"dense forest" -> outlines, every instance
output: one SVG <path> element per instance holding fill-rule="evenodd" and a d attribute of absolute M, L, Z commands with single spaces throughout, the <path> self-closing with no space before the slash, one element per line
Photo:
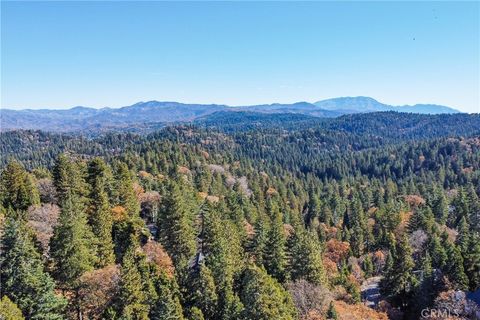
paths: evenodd
<path fill-rule="evenodd" d="M 446 319 L 476 319 L 480 313 L 478 305 L 468 297 L 480 288 L 480 115 L 457 114 L 432 116 L 391 112 L 347 115 L 329 120 L 292 114 L 217 113 L 193 123 L 168 126 L 148 134 L 109 132 L 93 137 L 23 130 L 0 133 L 0 241 L 0 319 L 185 319 L 192 320 L 343 319 Z"/>

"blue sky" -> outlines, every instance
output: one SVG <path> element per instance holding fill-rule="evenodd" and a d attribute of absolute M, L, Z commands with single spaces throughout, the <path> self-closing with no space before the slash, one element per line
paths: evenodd
<path fill-rule="evenodd" d="M 469 112 L 480 112 L 480 2 L 76 2 L 2 2 L 1 7 L 1 106 L 11 108 L 65 108 L 79 105 L 96 107 L 129 105 L 139 101 L 153 100 L 240 105 L 279 102 L 312 101 L 341 96 L 371 96 L 382 102 L 398 105 L 421 103 L 434 103 L 447 105 Z"/>

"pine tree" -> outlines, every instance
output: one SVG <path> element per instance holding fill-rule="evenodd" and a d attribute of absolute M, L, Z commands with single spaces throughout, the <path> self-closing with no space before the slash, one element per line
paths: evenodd
<path fill-rule="evenodd" d="M 109 175 L 108 168 L 102 159 L 96 158 L 89 163 L 88 170 L 88 182 L 90 186 L 90 201 L 88 210 L 90 223 L 92 227 L 92 231 L 96 238 L 98 262 L 98 267 L 102 267 L 114 262 L 114 257 L 112 236 L 113 218 L 110 207 L 108 194 L 107 191 Z"/>
<path fill-rule="evenodd" d="M 327 226 L 330 226 L 336 223 L 333 220 L 333 214 L 331 208 L 326 204 L 325 203 L 322 207 L 322 211 L 320 213 L 319 220 L 320 222 L 324 222 Z"/>
<path fill-rule="evenodd" d="M 201 214 L 203 221 L 203 231 L 201 235 L 202 241 L 202 249 L 205 256 L 205 265 L 210 269 L 217 288 L 219 310 L 218 314 L 221 319 L 228 319 L 234 317 L 237 313 L 239 300 L 233 290 L 234 278 L 239 273 L 243 263 L 242 254 L 241 241 L 239 237 L 235 232 L 235 228 L 232 222 L 221 218 L 221 211 L 217 208 L 206 202 L 202 207 Z"/>
<path fill-rule="evenodd" d="M 214 280 L 213 276 L 209 268 L 202 264 L 197 267 L 192 274 L 190 283 L 191 287 L 189 300 L 192 305 L 202 311 L 202 315 L 207 319 L 215 319 L 216 314 L 218 314 L 218 297 Z"/>
<path fill-rule="evenodd" d="M 336 320 L 338 319 L 338 315 L 333 303 L 334 302 L 330 302 L 329 307 L 326 314 L 327 318 L 327 319 Z"/>
<path fill-rule="evenodd" d="M 354 256 L 358 257 L 362 255 L 364 251 L 364 231 L 358 221 L 356 221 L 353 225 L 353 226 L 350 233 L 350 241 L 349 241 L 351 245 L 353 254 Z"/>
<path fill-rule="evenodd" d="M 184 201 L 184 197 L 178 185 L 171 182 L 168 187 L 168 193 L 164 201 L 163 209 L 159 216 L 159 225 L 160 241 L 165 247 L 169 254 L 172 258 L 177 269 L 181 270 L 186 268 L 190 259 L 194 256 L 196 247 L 195 236 L 193 225 L 193 211 L 189 204 Z"/>
<path fill-rule="evenodd" d="M 387 236 L 387 244 L 386 246 L 392 255 L 392 257 L 396 256 L 397 252 L 396 247 L 397 249 L 397 241 L 393 232 L 388 232 L 386 238 Z"/>
<path fill-rule="evenodd" d="M 60 282 L 62 289 L 73 290 L 74 296 L 70 303 L 76 310 L 78 319 L 82 317 L 82 311 L 80 305 L 77 301 L 79 297 L 80 283 L 80 277 L 85 273 L 93 270 L 95 265 L 98 261 L 96 255 L 95 240 L 87 221 L 83 202 L 78 195 L 74 193 L 75 189 L 71 188 L 62 196 L 61 209 L 57 225 L 54 227 L 53 234 L 50 240 L 50 252 L 53 263 L 53 275 L 56 280 Z"/>
<path fill-rule="evenodd" d="M 80 204 L 84 205 L 86 201 L 85 197 L 87 192 L 83 174 L 79 164 L 71 161 L 65 154 L 61 154 L 57 157 L 53 171 L 54 185 L 56 189 L 58 203 L 61 207 L 70 194 L 75 194 Z"/>
<path fill-rule="evenodd" d="M 152 304 L 149 319 L 152 320 L 171 320 L 169 319 L 183 320 L 183 310 L 179 300 L 175 280 L 174 278 L 170 278 L 162 271 L 157 270 L 154 275 L 153 280 L 157 297 Z"/>
<path fill-rule="evenodd" d="M 149 259 L 144 251 L 139 248 L 139 242 L 137 240 L 133 234 L 131 239 L 128 248 L 132 247 L 137 248 L 135 251 L 135 264 L 137 269 L 140 274 L 142 286 L 142 290 L 144 294 L 146 303 L 148 302 L 150 309 L 160 297 L 157 289 L 162 289 L 163 279 L 167 279 L 166 275 L 164 274 L 166 271 Z M 173 284 L 171 287 L 169 282 L 168 284 L 168 289 L 172 289 L 173 293 Z M 169 293 L 169 291 L 165 291 L 165 294 Z"/>
<path fill-rule="evenodd" d="M 303 279 L 315 284 L 325 284 L 327 281 L 325 277 L 325 271 L 323 266 L 322 253 L 320 245 L 314 235 L 308 232 L 304 231 L 298 227 L 292 239 L 291 250 L 291 260 L 290 267 L 292 280 Z"/>
<path fill-rule="evenodd" d="M 55 227 L 52 238 L 50 239 L 51 255 L 54 262 L 54 277 L 67 288 L 71 289 L 76 288 L 78 284 L 78 280 L 85 272 L 93 270 L 96 260 L 93 235 L 87 223 L 87 219 L 78 196 L 69 191 L 64 197 L 58 223 Z"/>
<path fill-rule="evenodd" d="M 433 213 L 437 221 L 441 224 L 445 224 L 446 221 L 448 216 L 448 202 L 443 191 L 444 190 L 438 189 L 438 191 L 436 191 L 436 198 L 434 201 L 432 208 Z"/>
<path fill-rule="evenodd" d="M 468 247 L 469 249 L 464 255 L 464 268 L 465 272 L 469 279 L 469 289 L 472 291 L 476 291 L 480 286 L 480 238 L 479 234 L 470 234 L 469 239 L 469 243 Z"/>
<path fill-rule="evenodd" d="M 422 215 L 421 216 L 421 229 L 426 230 L 427 234 L 431 234 L 435 221 L 434 215 L 430 207 L 427 206 L 421 210 Z"/>
<path fill-rule="evenodd" d="M 137 256 L 136 252 L 137 248 L 137 244 L 135 240 L 132 240 L 131 244 L 128 248 L 123 258 L 121 266 L 121 271 L 118 307 L 121 319 L 130 320 L 148 320 L 149 308 L 147 297 L 145 293 L 141 275 L 137 265 Z"/>
<path fill-rule="evenodd" d="M 364 259 L 363 262 L 362 266 L 363 270 L 365 273 L 365 277 L 368 277 L 373 275 L 373 270 L 374 268 L 371 256 L 370 254 L 367 254 Z"/>
<path fill-rule="evenodd" d="M 248 211 L 248 206 L 245 199 L 242 195 L 242 191 L 237 190 L 240 188 L 237 183 L 233 187 L 238 191 L 230 190 L 226 198 L 226 206 L 224 210 L 225 214 L 233 224 L 235 228 L 234 232 L 239 236 L 242 246 L 246 246 L 248 241 L 247 234 L 245 228 L 245 212 Z"/>
<path fill-rule="evenodd" d="M 412 250 L 409 244 L 406 235 L 397 243 L 396 249 L 396 253 L 393 257 L 393 262 L 389 265 L 381 285 L 385 293 L 399 300 L 401 306 L 406 307 L 414 288 L 417 284 L 417 280 L 412 272 L 415 265 L 412 255 Z"/>
<path fill-rule="evenodd" d="M 480 229 L 478 225 L 480 221 L 480 199 L 477 193 L 476 188 L 473 183 L 469 182 L 466 187 L 467 197 L 469 201 L 469 205 L 468 220 L 472 226 L 477 226 L 476 230 L 480 233 Z M 478 191 L 478 186 L 477 189 Z"/>
<path fill-rule="evenodd" d="M 140 239 L 142 232 L 145 228 L 145 224 L 143 220 L 139 217 L 132 217 L 134 218 L 127 217 L 126 219 L 117 221 L 113 225 L 113 233 L 114 247 L 115 257 L 117 262 L 121 262 L 124 254 L 133 241 L 137 241 Z"/>
<path fill-rule="evenodd" d="M 308 226 L 314 218 L 318 218 L 320 215 L 322 206 L 319 198 L 317 194 L 314 192 L 313 187 L 310 187 L 309 194 L 309 201 L 307 205 L 307 211 L 305 215 L 305 222 Z M 327 221 L 323 221 L 321 222 L 325 222 Z"/>
<path fill-rule="evenodd" d="M 242 282 L 242 287 L 240 296 L 245 308 L 244 315 L 245 319 L 268 320 L 272 319 L 285 320 L 296 319 L 296 311 L 289 293 L 273 278 L 268 275 L 265 270 L 255 266 L 249 266 L 245 271 Z"/>
<path fill-rule="evenodd" d="M 468 219 L 470 211 L 470 206 L 469 208 L 470 201 L 469 201 L 467 193 L 464 188 L 459 188 L 458 192 L 452 203 L 454 209 L 453 213 L 449 218 L 448 224 L 452 226 L 457 226 L 462 218 Z"/>
<path fill-rule="evenodd" d="M 268 226 L 265 218 L 262 214 L 257 220 L 254 226 L 255 233 L 252 240 L 251 251 L 257 265 L 262 266 L 266 260 L 266 256 L 268 236 Z"/>
<path fill-rule="evenodd" d="M 133 177 L 126 164 L 122 162 L 115 162 L 115 173 L 112 194 L 112 203 L 118 211 L 122 214 L 116 218 L 113 224 L 112 230 L 115 256 L 117 261 L 121 261 L 125 252 L 131 244 L 132 238 L 135 241 L 139 240 L 145 227 L 145 223 L 140 216 L 140 205 L 135 192 Z"/>
<path fill-rule="evenodd" d="M 448 259 L 445 268 L 448 278 L 450 279 L 457 289 L 462 290 L 466 290 L 468 287 L 468 279 L 465 273 L 464 268 L 464 261 L 460 249 L 453 244 L 447 241 L 446 245 L 447 249 L 446 248 Z"/>
<path fill-rule="evenodd" d="M 358 257 L 362 255 L 365 249 L 365 243 L 367 231 L 367 225 L 365 219 L 365 215 L 361 204 L 358 199 L 359 198 L 354 197 L 351 201 L 351 207 L 349 208 L 349 212 L 348 219 L 346 227 L 348 227 L 350 231 L 350 242 L 352 250 L 354 255 Z"/>
<path fill-rule="evenodd" d="M 459 223 L 458 228 L 458 236 L 456 240 L 458 245 L 461 252 L 464 253 L 468 252 L 469 248 L 468 248 L 470 236 L 469 228 L 465 217 L 466 216 L 462 216 Z"/>
<path fill-rule="evenodd" d="M 432 266 L 435 268 L 443 269 L 445 267 L 447 260 L 447 254 L 444 247 L 441 243 L 440 239 L 437 234 L 433 234 L 431 237 L 429 244 L 429 248 L 430 255 L 432 258 Z"/>
<path fill-rule="evenodd" d="M 287 264 L 286 251 L 286 238 L 283 225 L 282 215 L 278 210 L 274 209 L 275 210 L 269 214 L 272 216 L 271 226 L 268 234 L 268 238 L 266 250 L 266 254 L 265 267 L 268 273 L 282 283 L 286 281 L 287 277 L 287 273 L 286 268 Z"/>
<path fill-rule="evenodd" d="M 426 308 L 432 305 L 436 294 L 434 286 L 434 278 L 431 258 L 428 251 L 422 261 L 421 270 L 421 275 L 418 286 L 415 288 L 412 303 L 413 301 L 411 311 L 413 317 L 418 318 L 421 316 L 421 311 Z"/>
<path fill-rule="evenodd" d="M 392 294 L 391 291 L 393 279 L 393 269 L 394 259 L 391 251 L 389 249 L 388 251 L 385 260 L 385 265 L 384 265 L 382 273 L 383 277 L 380 282 L 380 291 L 381 291 L 383 295 L 388 296 Z"/>
<path fill-rule="evenodd" d="M 2 249 L 0 256 L 1 273 L 0 274 L 0 283 L 1 295 L 9 296 L 16 305 L 20 308 L 27 319 L 63 319 L 62 312 L 67 302 L 55 294 L 55 284 L 48 274 L 44 271 L 43 262 L 40 253 L 36 250 L 30 231 L 22 221 L 16 221 L 10 218 L 6 221 L 1 243 Z"/>
<path fill-rule="evenodd" d="M 116 167 L 115 188 L 114 193 L 116 197 L 116 204 L 121 206 L 126 209 L 128 217 L 137 217 L 140 212 L 140 205 L 137 199 L 134 188 L 133 179 L 128 167 L 125 163 L 118 163 Z"/>
<path fill-rule="evenodd" d="M 21 164 L 15 161 L 10 161 L 2 172 L 0 178 L 0 204 L 5 208 L 11 207 L 14 211 L 14 212 L 27 210 L 31 205 L 40 205 L 40 200 L 39 193 L 31 175 L 23 168 Z"/>

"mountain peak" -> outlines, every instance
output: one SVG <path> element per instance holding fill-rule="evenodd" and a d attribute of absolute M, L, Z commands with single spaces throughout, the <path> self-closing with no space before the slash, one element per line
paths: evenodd
<path fill-rule="evenodd" d="M 364 96 L 359 96 L 355 97 L 342 97 L 323 100 L 313 103 L 318 107 L 327 110 L 336 111 L 344 113 L 355 113 L 372 112 L 391 111 L 429 114 L 452 113 L 458 113 L 458 110 L 445 106 L 430 104 L 419 104 L 412 106 L 407 105 L 403 106 L 394 106 L 385 104 L 378 101 L 373 98 Z"/>
<path fill-rule="evenodd" d="M 358 96 L 356 97 L 342 97 L 323 100 L 316 102 L 315 101 L 315 105 L 323 109 L 341 111 L 347 113 L 366 112 L 383 111 L 387 111 L 386 105 L 383 104 L 373 98 L 365 96 Z"/>
<path fill-rule="evenodd" d="M 145 101 L 147 102 L 141 101 L 127 107 L 154 107 L 160 105 L 165 104 L 165 102 L 161 102 L 156 100 L 151 100 L 149 101 Z"/>
<path fill-rule="evenodd" d="M 329 99 L 326 100 L 349 101 L 372 102 L 379 103 L 377 100 L 371 97 L 365 96 L 348 96 L 344 97 L 340 97 Z"/>

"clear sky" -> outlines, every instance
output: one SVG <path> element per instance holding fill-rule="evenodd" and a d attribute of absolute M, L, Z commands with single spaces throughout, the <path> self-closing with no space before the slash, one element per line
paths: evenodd
<path fill-rule="evenodd" d="M 313 101 L 340 96 L 371 96 L 382 102 L 397 105 L 421 103 L 434 103 L 446 105 L 468 112 L 480 112 L 480 2 L 177 2 L 9 2 L 1 1 L 1 106 L 11 108 L 65 108 L 79 105 L 96 107 L 129 105 L 139 101 L 153 100 L 240 105 L 278 102 Z"/>

